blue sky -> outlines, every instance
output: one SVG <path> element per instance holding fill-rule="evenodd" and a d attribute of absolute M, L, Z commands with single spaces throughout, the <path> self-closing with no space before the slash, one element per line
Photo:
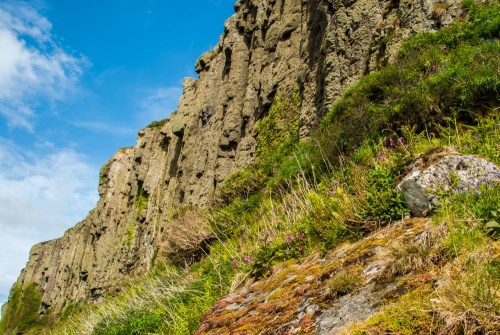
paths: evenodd
<path fill-rule="evenodd" d="M 215 46 L 223 30 L 223 23 L 233 12 L 234 0 L 193 0 L 188 2 L 151 0 L 40 0 L 24 1 L 0 0 L 0 270 L 0 304 L 6 301 L 9 291 L 27 260 L 30 247 L 35 243 L 57 237 L 84 217 L 97 201 L 98 168 L 119 148 L 134 145 L 137 131 L 152 121 L 165 118 L 177 107 L 183 77 L 195 77 L 194 64 L 198 57 Z"/>

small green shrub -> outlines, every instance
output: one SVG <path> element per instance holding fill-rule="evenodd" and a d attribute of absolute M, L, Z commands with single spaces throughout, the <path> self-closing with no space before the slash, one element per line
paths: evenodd
<path fill-rule="evenodd" d="M 267 179 L 264 172 L 261 167 L 253 163 L 250 167 L 239 171 L 231 175 L 224 183 L 221 187 L 217 189 L 214 199 L 214 206 L 220 206 L 227 205 L 239 199 L 246 199 L 255 194 L 261 189 L 263 188 Z"/>
<path fill-rule="evenodd" d="M 299 231 L 292 233 L 287 233 L 283 240 L 275 240 L 273 241 L 268 237 L 259 248 L 255 251 L 254 255 L 246 256 L 242 258 L 241 263 L 248 265 L 249 273 L 255 277 L 260 277 L 267 274 L 271 269 L 274 264 L 291 259 L 296 259 L 301 257 L 304 253 L 306 246 L 306 235 Z M 233 260 L 233 265 L 237 266 L 240 262 Z"/>
<path fill-rule="evenodd" d="M 500 219 L 498 216 L 498 212 L 499 211 L 495 210 L 490 212 L 492 217 L 493 215 L 494 219 L 495 220 L 488 221 L 485 225 L 486 230 L 489 235 L 493 238 L 496 239 L 500 239 L 500 222 L 499 224 Z"/>
<path fill-rule="evenodd" d="M 148 125 L 146 126 L 149 128 L 161 127 L 168 122 L 168 119 L 163 119 L 161 120 L 157 120 L 153 121 Z"/>
<path fill-rule="evenodd" d="M 334 275 L 328 280 L 326 284 L 329 296 L 333 298 L 339 297 L 347 294 L 352 292 L 360 286 L 362 282 L 362 277 L 358 274 L 351 271 L 341 270 Z"/>
<path fill-rule="evenodd" d="M 143 187 L 138 187 L 137 193 L 136 196 L 134 203 L 138 214 L 141 213 L 148 208 L 148 194 L 141 188 Z"/>

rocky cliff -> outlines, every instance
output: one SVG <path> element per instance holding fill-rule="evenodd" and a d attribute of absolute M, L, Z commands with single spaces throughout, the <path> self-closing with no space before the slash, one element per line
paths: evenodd
<path fill-rule="evenodd" d="M 372 0 L 242 0 L 235 4 L 235 14 L 225 22 L 223 33 L 217 46 L 199 58 L 195 65 L 199 79 L 187 78 L 183 84 L 183 93 L 177 111 L 164 122 L 155 123 L 139 132 L 135 147 L 120 149 L 102 169 L 99 184 L 100 200 L 87 218 L 66 232 L 62 238 L 34 245 L 29 260 L 18 281 L 21 287 L 32 282 L 37 283 L 42 299 L 42 313 L 49 308 L 58 315 L 68 301 L 101 301 L 106 293 L 118 289 L 125 280 L 147 272 L 159 247 L 166 240 L 173 212 L 187 205 L 206 206 L 217 188 L 233 173 L 253 162 L 256 150 L 256 125 L 268 112 L 277 94 L 290 95 L 298 91 L 302 100 L 300 115 L 300 137 L 307 137 L 346 87 L 393 57 L 401 40 L 416 32 L 431 31 L 449 23 L 461 12 L 454 0 L 444 2 L 404 0 L 377 1 Z M 202 233 L 197 242 L 204 240 Z"/>

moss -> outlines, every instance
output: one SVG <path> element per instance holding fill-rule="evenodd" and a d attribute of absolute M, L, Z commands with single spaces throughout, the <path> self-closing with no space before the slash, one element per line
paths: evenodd
<path fill-rule="evenodd" d="M 148 208 L 148 199 L 149 195 L 143 188 L 143 183 L 142 181 L 138 181 L 137 189 L 134 204 L 135 205 L 137 214 L 141 213 Z"/>
<path fill-rule="evenodd" d="M 278 93 L 276 96 L 267 116 L 260 121 L 256 128 L 258 134 L 256 139 L 257 141 L 257 159 L 263 161 L 270 158 L 268 157 L 277 153 L 282 153 L 298 142 L 299 113 L 302 101 L 300 91 L 296 90 L 291 96 L 286 94 Z"/>
<path fill-rule="evenodd" d="M 127 247 L 127 249 L 130 249 L 132 245 L 132 243 L 136 235 L 136 227 L 135 223 L 132 223 L 132 224 L 128 226 L 125 235 L 125 240 L 124 242 Z"/>
<path fill-rule="evenodd" d="M 6 309 L 0 324 L 0 331 L 7 334 L 27 331 L 36 326 L 44 326 L 42 321 L 39 317 L 39 312 L 41 304 L 41 297 L 36 283 L 28 283 L 22 288 L 16 283 L 12 289 Z"/>
<path fill-rule="evenodd" d="M 429 284 L 405 295 L 396 303 L 388 306 L 381 311 L 362 323 L 350 326 L 343 334 L 383 334 L 387 333 L 405 335 L 423 335 L 432 334 L 436 332 L 440 325 L 433 312 L 430 300 L 433 289 Z"/>

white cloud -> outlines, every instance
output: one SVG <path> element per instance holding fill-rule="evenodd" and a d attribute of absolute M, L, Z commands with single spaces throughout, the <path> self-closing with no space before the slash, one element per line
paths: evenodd
<path fill-rule="evenodd" d="M 63 149 L 47 155 L 39 155 L 33 152 L 25 152 L 11 141 L 0 138 L 0 206 L 0 274 L 0 301 L 7 296 L 9 291 L 27 261 L 30 247 L 39 242 L 62 236 L 63 232 L 85 217 L 89 210 L 94 207 L 97 200 L 97 180 L 96 169 L 87 163 L 85 157 L 70 149 Z"/>
<path fill-rule="evenodd" d="M 75 84 L 82 72 L 82 68 L 89 63 L 83 58 L 71 55 L 64 50 L 53 37 L 50 32 L 52 25 L 47 19 L 41 16 L 32 8 L 22 2 L 16 1 L 5 1 L 0 3 L 0 44 L 2 51 L 0 55 L 0 115 L 6 118 L 10 127 L 19 127 L 30 131 L 34 130 L 34 121 L 36 117 L 36 108 L 41 103 L 52 103 L 64 99 L 73 89 Z"/>
<path fill-rule="evenodd" d="M 148 123 L 155 120 L 159 120 L 167 118 L 170 113 L 176 110 L 182 91 L 181 86 L 177 87 L 161 87 L 147 91 L 139 106 L 141 111 L 138 116 L 142 120 L 144 120 Z"/>

